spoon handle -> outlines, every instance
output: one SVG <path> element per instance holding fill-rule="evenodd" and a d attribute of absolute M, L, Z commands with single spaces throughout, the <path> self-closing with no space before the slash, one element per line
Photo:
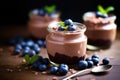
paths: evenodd
<path fill-rule="evenodd" d="M 81 74 L 82 72 L 82 74 L 86 73 L 90 73 L 91 71 L 91 69 L 84 69 L 86 70 L 82 70 L 70 75 L 66 76 L 62 79 L 58 79 L 61 80 L 67 80 L 71 78 L 75 77 Z"/>

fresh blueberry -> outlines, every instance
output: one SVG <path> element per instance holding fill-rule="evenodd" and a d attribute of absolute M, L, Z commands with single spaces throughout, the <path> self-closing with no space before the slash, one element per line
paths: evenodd
<path fill-rule="evenodd" d="M 22 56 L 25 56 L 27 53 L 29 56 L 30 50 L 28 49 L 24 49 L 23 52 Z"/>
<path fill-rule="evenodd" d="M 26 42 L 26 46 L 31 47 L 32 48 L 34 44 L 33 40 L 29 40 Z"/>
<path fill-rule="evenodd" d="M 36 68 L 37 69 L 41 63 L 38 61 L 34 63 L 33 63 L 32 67 Z"/>
<path fill-rule="evenodd" d="M 45 71 L 47 68 L 48 67 L 44 64 L 40 64 L 38 68 L 40 71 Z"/>
<path fill-rule="evenodd" d="M 110 60 L 109 58 L 104 58 L 102 61 L 104 65 L 105 65 L 109 64 Z"/>
<path fill-rule="evenodd" d="M 39 48 L 39 45 L 38 44 L 34 44 L 33 47 L 33 49 L 38 48 Z"/>
<path fill-rule="evenodd" d="M 36 55 L 36 52 L 34 50 L 30 50 L 30 54 L 29 52 L 30 57 Z"/>
<path fill-rule="evenodd" d="M 66 75 L 69 69 L 68 65 L 66 64 L 60 64 L 58 68 L 58 71 L 60 75 Z"/>
<path fill-rule="evenodd" d="M 40 55 L 38 61 L 41 62 L 43 62 L 43 57 L 41 56 Z"/>
<path fill-rule="evenodd" d="M 76 26 L 71 25 L 68 27 L 68 31 L 75 31 L 76 30 Z"/>
<path fill-rule="evenodd" d="M 65 30 L 61 25 L 58 29 L 58 31 L 64 31 Z"/>
<path fill-rule="evenodd" d="M 78 62 L 78 69 L 81 70 L 85 69 L 89 66 L 88 65 L 87 61 L 81 60 Z"/>
<path fill-rule="evenodd" d="M 38 47 L 34 48 L 34 49 L 37 55 L 41 50 L 41 48 L 36 48 Z"/>
<path fill-rule="evenodd" d="M 20 44 L 16 44 L 18 45 L 15 45 L 15 49 L 19 49 L 22 50 L 22 46 Z"/>
<path fill-rule="evenodd" d="M 92 60 L 95 66 L 96 65 L 99 63 L 99 59 L 97 58 L 92 58 Z"/>
<path fill-rule="evenodd" d="M 39 11 L 39 15 L 44 16 L 45 14 L 45 10 L 44 9 L 40 9 Z"/>
<path fill-rule="evenodd" d="M 73 21 L 70 19 L 68 19 L 64 21 L 65 25 L 73 25 Z"/>
<path fill-rule="evenodd" d="M 89 68 L 93 67 L 94 64 L 93 61 L 87 61 L 88 65 L 88 69 Z"/>
<path fill-rule="evenodd" d="M 50 69 L 50 73 L 52 74 L 56 74 L 58 71 L 58 67 L 54 66 L 53 65 Z"/>
<path fill-rule="evenodd" d="M 107 14 L 103 14 L 100 12 L 96 12 L 96 17 L 107 18 L 109 16 Z"/>
<path fill-rule="evenodd" d="M 43 45 L 42 45 L 45 49 L 46 47 L 46 41 L 43 41 Z"/>
<path fill-rule="evenodd" d="M 22 47 L 25 47 L 26 46 L 26 42 L 25 41 L 22 41 L 18 43 L 22 45 Z"/>
<path fill-rule="evenodd" d="M 24 46 L 24 50 L 31 50 L 30 47 L 26 46 L 25 48 Z"/>
<path fill-rule="evenodd" d="M 92 59 L 89 57 L 84 60 L 88 61 L 91 61 Z"/>
<path fill-rule="evenodd" d="M 93 53 L 92 58 L 98 58 L 99 60 L 99 55 L 95 54 L 94 55 Z"/>
<path fill-rule="evenodd" d="M 19 54 L 21 51 L 20 49 L 15 49 L 14 52 L 15 55 Z"/>
<path fill-rule="evenodd" d="M 41 40 L 37 40 L 37 44 L 41 47 L 43 45 L 43 41 Z"/>
<path fill-rule="evenodd" d="M 50 63 L 48 58 L 43 58 L 43 63 L 47 65 Z"/>

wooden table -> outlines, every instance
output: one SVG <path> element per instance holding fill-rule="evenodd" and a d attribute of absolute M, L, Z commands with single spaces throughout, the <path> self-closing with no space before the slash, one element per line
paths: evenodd
<path fill-rule="evenodd" d="M 11 47 L 8 45 L 6 45 L 6 41 L 11 38 L 18 34 L 24 36 L 28 36 L 29 34 L 26 27 L 24 26 L 15 26 L 15 24 L 13 28 L 13 26 L 5 27 L 0 27 L 0 80 L 52 80 L 54 76 L 55 77 L 59 78 L 64 76 L 62 76 L 52 75 L 48 73 L 44 72 L 36 71 L 30 68 L 30 67 L 25 66 L 21 65 L 23 64 L 23 57 L 16 56 L 12 55 L 12 47 Z M 113 43 L 113 44 L 110 48 L 106 50 L 94 51 L 87 51 L 88 56 L 90 56 L 95 53 L 99 54 L 100 56 L 100 61 L 105 57 L 111 58 L 110 59 L 110 64 L 114 65 L 113 66 L 113 67 L 109 72 L 102 74 L 96 75 L 92 74 L 88 74 L 82 75 L 78 77 L 73 79 L 74 80 L 120 80 L 120 49 L 120 34 L 119 30 L 117 34 L 117 38 Z M 44 57 L 48 57 L 47 52 L 45 48 L 42 48 L 42 52 L 38 55 L 42 55 Z"/>

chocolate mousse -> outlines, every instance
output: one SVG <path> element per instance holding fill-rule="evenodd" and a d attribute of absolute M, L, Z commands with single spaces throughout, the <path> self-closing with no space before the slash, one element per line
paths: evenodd
<path fill-rule="evenodd" d="M 46 46 L 49 57 L 51 61 L 58 63 L 74 64 L 78 63 L 79 60 L 83 60 L 85 58 L 86 52 L 87 38 L 84 34 L 85 30 L 86 32 L 86 28 L 83 24 L 74 22 L 72 24 L 72 20 L 70 19 L 66 20 L 61 25 L 61 22 L 57 22 L 51 23 L 48 27 L 48 31 L 49 29 L 50 33 L 51 34 L 47 35 L 46 40 Z"/>
<path fill-rule="evenodd" d="M 36 9 L 32 11 L 31 12 L 29 16 L 30 20 L 29 18 L 28 25 L 28 29 L 30 33 L 33 37 L 41 39 L 45 39 L 45 38 L 48 33 L 47 28 L 49 23 L 53 21 L 59 21 L 59 13 L 57 12 L 53 9 L 53 11 L 51 11 L 51 12 L 46 9 L 46 7 L 43 9 L 39 9 L 41 10 Z M 49 7 L 47 6 L 48 9 L 53 7 L 54 6 Z"/>
<path fill-rule="evenodd" d="M 88 39 L 88 44 L 94 45 L 102 48 L 109 48 L 114 40 L 115 40 L 116 34 L 116 29 L 117 27 L 115 23 L 114 22 L 116 18 L 116 16 L 114 15 L 103 14 L 99 12 L 86 12 L 83 16 L 84 23 L 87 27 L 87 29 L 85 33 L 87 35 Z"/>

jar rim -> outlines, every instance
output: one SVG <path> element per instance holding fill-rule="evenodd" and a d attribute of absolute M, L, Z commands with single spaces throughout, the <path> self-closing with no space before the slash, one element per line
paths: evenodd
<path fill-rule="evenodd" d="M 66 31 L 59 31 L 54 29 L 57 28 L 58 28 L 59 24 L 59 22 L 58 21 L 54 21 L 52 22 L 48 25 L 47 31 L 48 30 L 50 32 L 58 32 L 56 33 L 60 32 L 58 33 L 70 34 L 70 33 L 74 34 L 78 33 L 85 32 L 87 27 L 83 24 L 78 22 L 73 22 L 73 25 L 77 26 L 77 28 L 80 28 L 74 31 L 68 31 L 64 30 Z M 64 23 L 64 22 L 63 21 L 63 23 Z"/>

